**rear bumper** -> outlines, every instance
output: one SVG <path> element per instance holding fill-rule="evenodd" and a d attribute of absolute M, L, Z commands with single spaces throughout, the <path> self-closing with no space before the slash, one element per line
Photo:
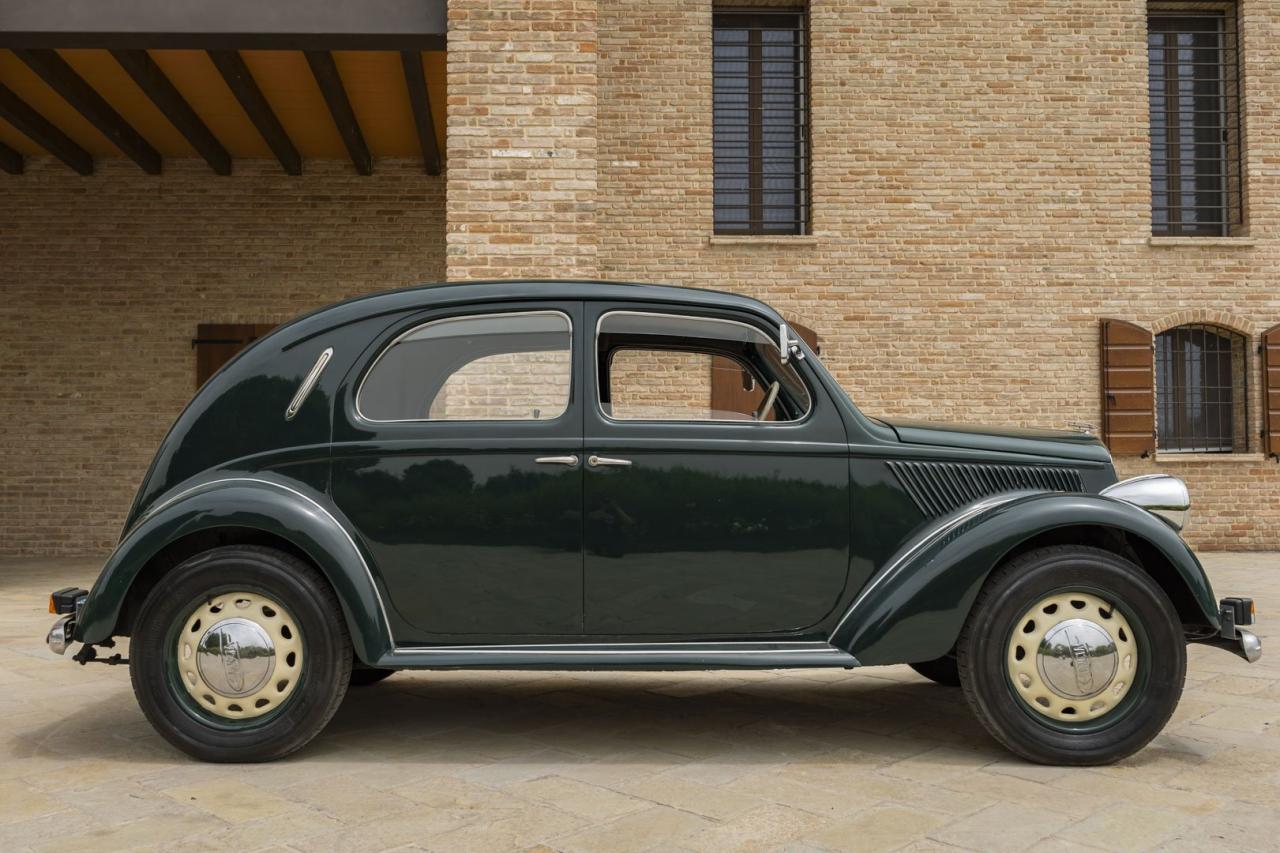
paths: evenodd
<path fill-rule="evenodd" d="M 51 651 L 62 656 L 74 640 L 75 630 L 79 614 L 87 597 L 87 590 L 75 587 L 68 587 L 50 594 L 50 611 L 60 615 L 47 634 L 46 642 Z"/>

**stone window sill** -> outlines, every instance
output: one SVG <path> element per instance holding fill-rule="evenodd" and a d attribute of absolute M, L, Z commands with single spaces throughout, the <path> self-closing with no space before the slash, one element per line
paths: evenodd
<path fill-rule="evenodd" d="M 1199 463 L 1203 462 L 1222 463 L 1249 464 L 1255 465 L 1264 463 L 1268 461 L 1268 457 L 1261 452 L 1229 453 L 1161 452 L 1157 451 L 1155 461 L 1162 464 L 1175 463 Z"/>
<path fill-rule="evenodd" d="M 813 235 L 712 235 L 707 238 L 709 246 L 777 246 L 794 247 L 815 246 L 819 243 L 817 237 Z"/>
<path fill-rule="evenodd" d="M 1256 244 L 1256 239 L 1249 237 L 1208 237 L 1152 236 L 1147 239 L 1147 244 L 1155 248 L 1189 246 L 1223 248 L 1253 248 Z"/>

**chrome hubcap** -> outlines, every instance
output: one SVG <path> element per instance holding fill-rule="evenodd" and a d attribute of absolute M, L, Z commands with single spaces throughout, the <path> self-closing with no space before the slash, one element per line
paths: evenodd
<path fill-rule="evenodd" d="M 198 674 L 210 688 L 223 697 L 240 698 L 257 692 L 272 675 L 275 665 L 275 647 L 271 638 L 262 627 L 247 619 L 233 618 L 217 622 L 204 633 L 197 645 L 195 655 Z"/>
<path fill-rule="evenodd" d="M 178 638 L 176 651 L 177 663 L 184 687 L 200 706 L 217 715 L 229 719 L 244 719 L 259 716 L 280 706 L 295 688 L 302 670 L 303 649 L 299 630 L 291 615 L 275 601 L 258 593 L 232 592 L 212 597 L 200 605 L 189 615 Z"/>
<path fill-rule="evenodd" d="M 1098 718 L 1116 707 L 1131 688 L 1139 664 L 1138 651 L 1130 625 L 1115 606 L 1092 594 L 1069 592 L 1045 597 L 1023 614 L 1009 642 L 1006 659 L 1009 678 L 1016 692 L 1031 709 L 1044 716 L 1061 721 L 1083 721 Z"/>

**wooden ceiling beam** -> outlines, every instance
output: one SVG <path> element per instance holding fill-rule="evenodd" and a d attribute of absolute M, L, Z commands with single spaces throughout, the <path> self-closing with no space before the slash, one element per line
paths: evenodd
<path fill-rule="evenodd" d="M 14 49 L 14 53 L 46 83 L 77 110 L 118 148 L 148 174 L 159 175 L 162 167 L 161 155 L 100 95 L 53 49 Z"/>
<path fill-rule="evenodd" d="M 114 58 L 167 119 L 187 140 L 206 161 L 215 173 L 226 176 L 231 174 L 231 156 L 173 84 L 145 50 L 137 49 L 118 49 L 110 51 Z"/>
<path fill-rule="evenodd" d="M 23 155 L 0 141 L 0 169 L 10 174 L 22 174 L 24 167 Z"/>
<path fill-rule="evenodd" d="M 93 158 L 89 153 L 23 101 L 8 87 L 0 83 L 0 116 L 35 143 L 81 175 L 90 175 L 93 171 Z"/>
<path fill-rule="evenodd" d="M 292 175 L 302 175 L 302 161 L 298 152 L 261 91 L 239 53 L 234 50 L 209 50 L 208 55 L 254 126 L 275 155 L 286 173 Z"/>
<path fill-rule="evenodd" d="M 332 54 L 328 51 L 306 50 L 304 54 L 338 131 L 358 173 L 364 175 L 372 175 L 372 157 L 353 111 Z"/>
<path fill-rule="evenodd" d="M 423 158 L 423 163 L 427 174 L 438 177 L 441 173 L 441 157 L 432 115 L 429 97 L 421 55 L 418 51 L 401 51 L 402 66 Z"/>

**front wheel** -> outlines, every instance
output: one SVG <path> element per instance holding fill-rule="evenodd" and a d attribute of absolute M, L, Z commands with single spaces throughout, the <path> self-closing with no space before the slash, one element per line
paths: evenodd
<path fill-rule="evenodd" d="M 973 607 L 957 646 L 957 664 L 966 699 L 985 728 L 1012 752 L 1038 763 L 1065 765 L 1097 765 L 1115 762 L 1141 749 L 1161 731 L 1178 704 L 1186 672 L 1186 650 L 1180 620 L 1166 593 L 1137 565 L 1108 551 L 1084 546 L 1055 546 L 1023 554 L 996 571 L 988 580 Z"/>
<path fill-rule="evenodd" d="M 301 748 L 323 729 L 341 702 L 349 683 L 352 660 L 349 636 L 333 590 L 312 566 L 289 554 L 257 546 L 225 546 L 196 555 L 164 575 L 143 604 L 135 623 L 130 648 L 130 672 L 135 694 L 147 718 L 166 741 L 198 759 L 217 762 L 249 762 L 274 760 Z"/>

